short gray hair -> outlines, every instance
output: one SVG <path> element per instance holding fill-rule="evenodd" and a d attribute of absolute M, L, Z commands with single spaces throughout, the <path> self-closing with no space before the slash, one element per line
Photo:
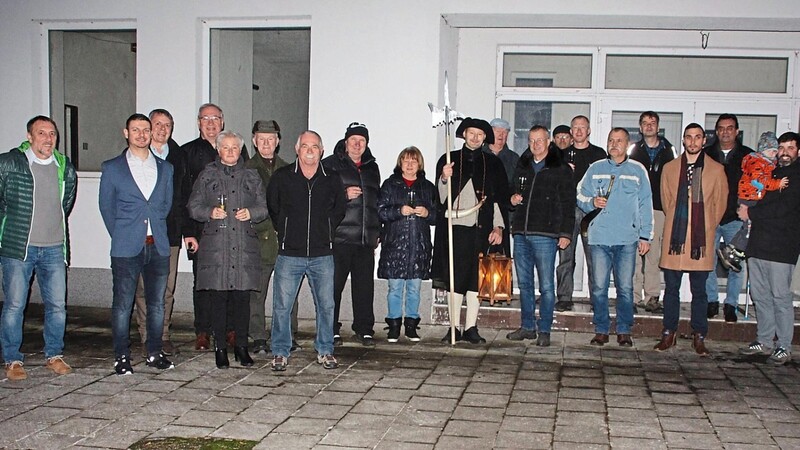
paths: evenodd
<path fill-rule="evenodd" d="M 215 145 L 218 148 L 223 140 L 227 138 L 236 138 L 238 141 L 240 150 L 242 149 L 244 144 L 244 140 L 242 136 L 238 133 L 231 131 L 226 130 L 219 133 L 216 138 Z"/>
<path fill-rule="evenodd" d="M 217 105 L 213 103 L 209 102 L 210 103 L 205 103 L 201 105 L 198 109 L 198 120 L 201 116 L 201 111 L 205 108 L 209 107 L 213 107 L 219 110 L 220 111 L 220 115 L 223 119 L 224 118 L 224 114 L 222 108 Z"/>

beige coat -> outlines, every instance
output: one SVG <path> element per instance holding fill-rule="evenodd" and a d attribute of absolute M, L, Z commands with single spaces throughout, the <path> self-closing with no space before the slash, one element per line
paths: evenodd
<path fill-rule="evenodd" d="M 712 271 L 714 262 L 716 228 L 724 215 L 727 206 L 728 186 L 724 168 L 721 164 L 706 156 L 704 160 L 703 179 L 703 186 L 706 238 L 705 251 L 699 260 L 690 259 L 690 232 L 687 228 L 686 243 L 684 253 L 679 255 L 669 255 L 669 246 L 673 225 L 680 176 L 681 156 L 664 165 L 661 178 L 661 197 L 665 220 L 660 267 L 666 269 L 685 271 Z"/>

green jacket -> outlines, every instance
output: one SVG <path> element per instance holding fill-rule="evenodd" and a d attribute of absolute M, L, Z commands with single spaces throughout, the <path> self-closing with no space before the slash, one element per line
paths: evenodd
<path fill-rule="evenodd" d="M 260 244 L 261 255 L 262 263 L 267 264 L 274 265 L 278 254 L 278 245 L 277 234 L 271 219 L 268 219 L 253 225 L 257 232 Z M 263 185 L 265 189 L 268 185 L 271 177 L 275 170 L 289 164 L 276 155 L 274 166 L 271 171 L 260 155 L 256 154 L 245 163 L 245 168 L 256 169 L 263 181 Z"/>
<path fill-rule="evenodd" d="M 26 140 L 20 146 L 0 155 L 0 256 L 22 260 L 26 260 L 33 212 L 33 201 L 34 181 L 25 152 L 31 146 Z M 59 186 L 62 203 L 62 217 L 64 233 L 64 262 L 69 264 L 69 234 L 66 220 L 74 204 L 76 195 L 77 179 L 75 170 L 67 157 L 55 150 L 53 155 L 58 165 Z"/>

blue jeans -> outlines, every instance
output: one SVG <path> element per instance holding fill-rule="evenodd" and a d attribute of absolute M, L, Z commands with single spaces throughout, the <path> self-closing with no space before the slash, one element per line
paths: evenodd
<path fill-rule="evenodd" d="M 708 331 L 708 321 L 707 316 L 708 298 L 706 289 L 708 272 L 702 271 L 685 272 L 689 274 L 690 289 L 692 294 L 691 307 L 691 329 L 705 336 Z M 664 308 L 663 327 L 670 331 L 677 331 L 679 322 L 680 298 L 679 294 L 682 278 L 684 272 L 672 270 L 664 269 L 665 291 L 663 304 Z"/>
<path fill-rule="evenodd" d="M 23 361 L 23 354 L 19 351 L 22 341 L 24 312 L 28 298 L 31 278 L 34 271 L 39 284 L 44 308 L 44 353 L 46 358 L 62 355 L 66 320 L 65 300 L 66 294 L 66 268 L 63 245 L 47 247 L 28 246 L 27 257 L 25 261 L 6 257 L 0 258 L 3 272 L 3 282 L 4 302 L 0 324 L 0 341 L 5 362 Z"/>
<path fill-rule="evenodd" d="M 291 323 L 291 311 L 304 275 L 307 277 L 314 301 L 316 314 L 316 331 L 315 348 L 318 354 L 324 355 L 333 354 L 334 275 L 334 259 L 332 255 L 316 257 L 295 257 L 279 255 L 276 261 L 273 277 L 273 308 L 271 338 L 271 350 L 274 356 L 289 356 L 292 342 Z"/>
<path fill-rule="evenodd" d="M 115 357 L 130 356 L 130 322 L 139 276 L 143 278 L 146 308 L 146 320 L 147 336 L 146 347 L 149 355 L 157 355 L 162 349 L 162 339 L 164 308 L 164 299 L 169 271 L 169 255 L 162 256 L 157 253 L 155 245 L 145 245 L 140 254 L 134 257 L 111 257 L 113 284 L 112 317 L 112 334 Z"/>
<path fill-rule="evenodd" d="M 725 304 L 729 304 L 735 307 L 738 306 L 739 296 L 744 278 L 744 273 L 728 270 Z M 714 269 L 717 265 L 717 258 L 716 249 L 718 249 L 720 244 L 720 237 L 724 238 L 725 243 L 731 243 L 734 237 L 742 226 L 741 220 L 734 220 L 726 224 L 718 226 L 716 230 L 715 247 L 713 254 L 714 262 Z M 718 280 L 716 274 L 716 270 L 711 270 L 705 284 L 709 303 L 718 303 L 719 291 Z"/>
<path fill-rule="evenodd" d="M 630 334 L 633 324 L 633 280 L 635 268 L 635 260 L 638 255 L 638 241 L 630 244 L 609 246 L 603 245 L 590 245 L 593 268 L 593 276 L 591 298 L 594 310 L 593 321 L 595 325 L 595 332 L 599 334 L 609 334 L 610 326 L 610 319 L 608 301 L 608 291 L 610 283 L 610 275 L 613 271 L 616 293 L 616 334 Z"/>
<path fill-rule="evenodd" d="M 395 319 L 403 317 L 403 295 L 405 289 L 405 317 L 414 318 L 419 318 L 418 310 L 420 301 L 420 295 L 421 279 L 388 279 L 388 293 L 387 297 L 388 305 L 387 319 Z"/>
<path fill-rule="evenodd" d="M 514 258 L 517 275 L 517 282 L 520 290 L 521 308 L 521 328 L 528 330 L 533 330 L 537 328 L 539 332 L 550 333 L 553 320 L 553 312 L 555 300 L 555 259 L 557 251 L 557 239 L 543 236 L 516 234 L 513 239 L 514 247 Z M 539 319 L 535 328 L 535 283 L 534 268 L 538 277 L 540 297 L 540 308 Z"/>

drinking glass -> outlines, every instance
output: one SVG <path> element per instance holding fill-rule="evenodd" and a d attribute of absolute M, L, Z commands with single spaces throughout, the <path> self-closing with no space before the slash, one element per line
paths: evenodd
<path fill-rule="evenodd" d="M 226 210 L 227 196 L 223 194 L 222 194 L 217 198 L 218 202 L 217 207 L 223 210 L 224 211 Z M 220 219 L 221 221 L 219 228 L 227 228 L 226 220 L 224 219 Z"/>

